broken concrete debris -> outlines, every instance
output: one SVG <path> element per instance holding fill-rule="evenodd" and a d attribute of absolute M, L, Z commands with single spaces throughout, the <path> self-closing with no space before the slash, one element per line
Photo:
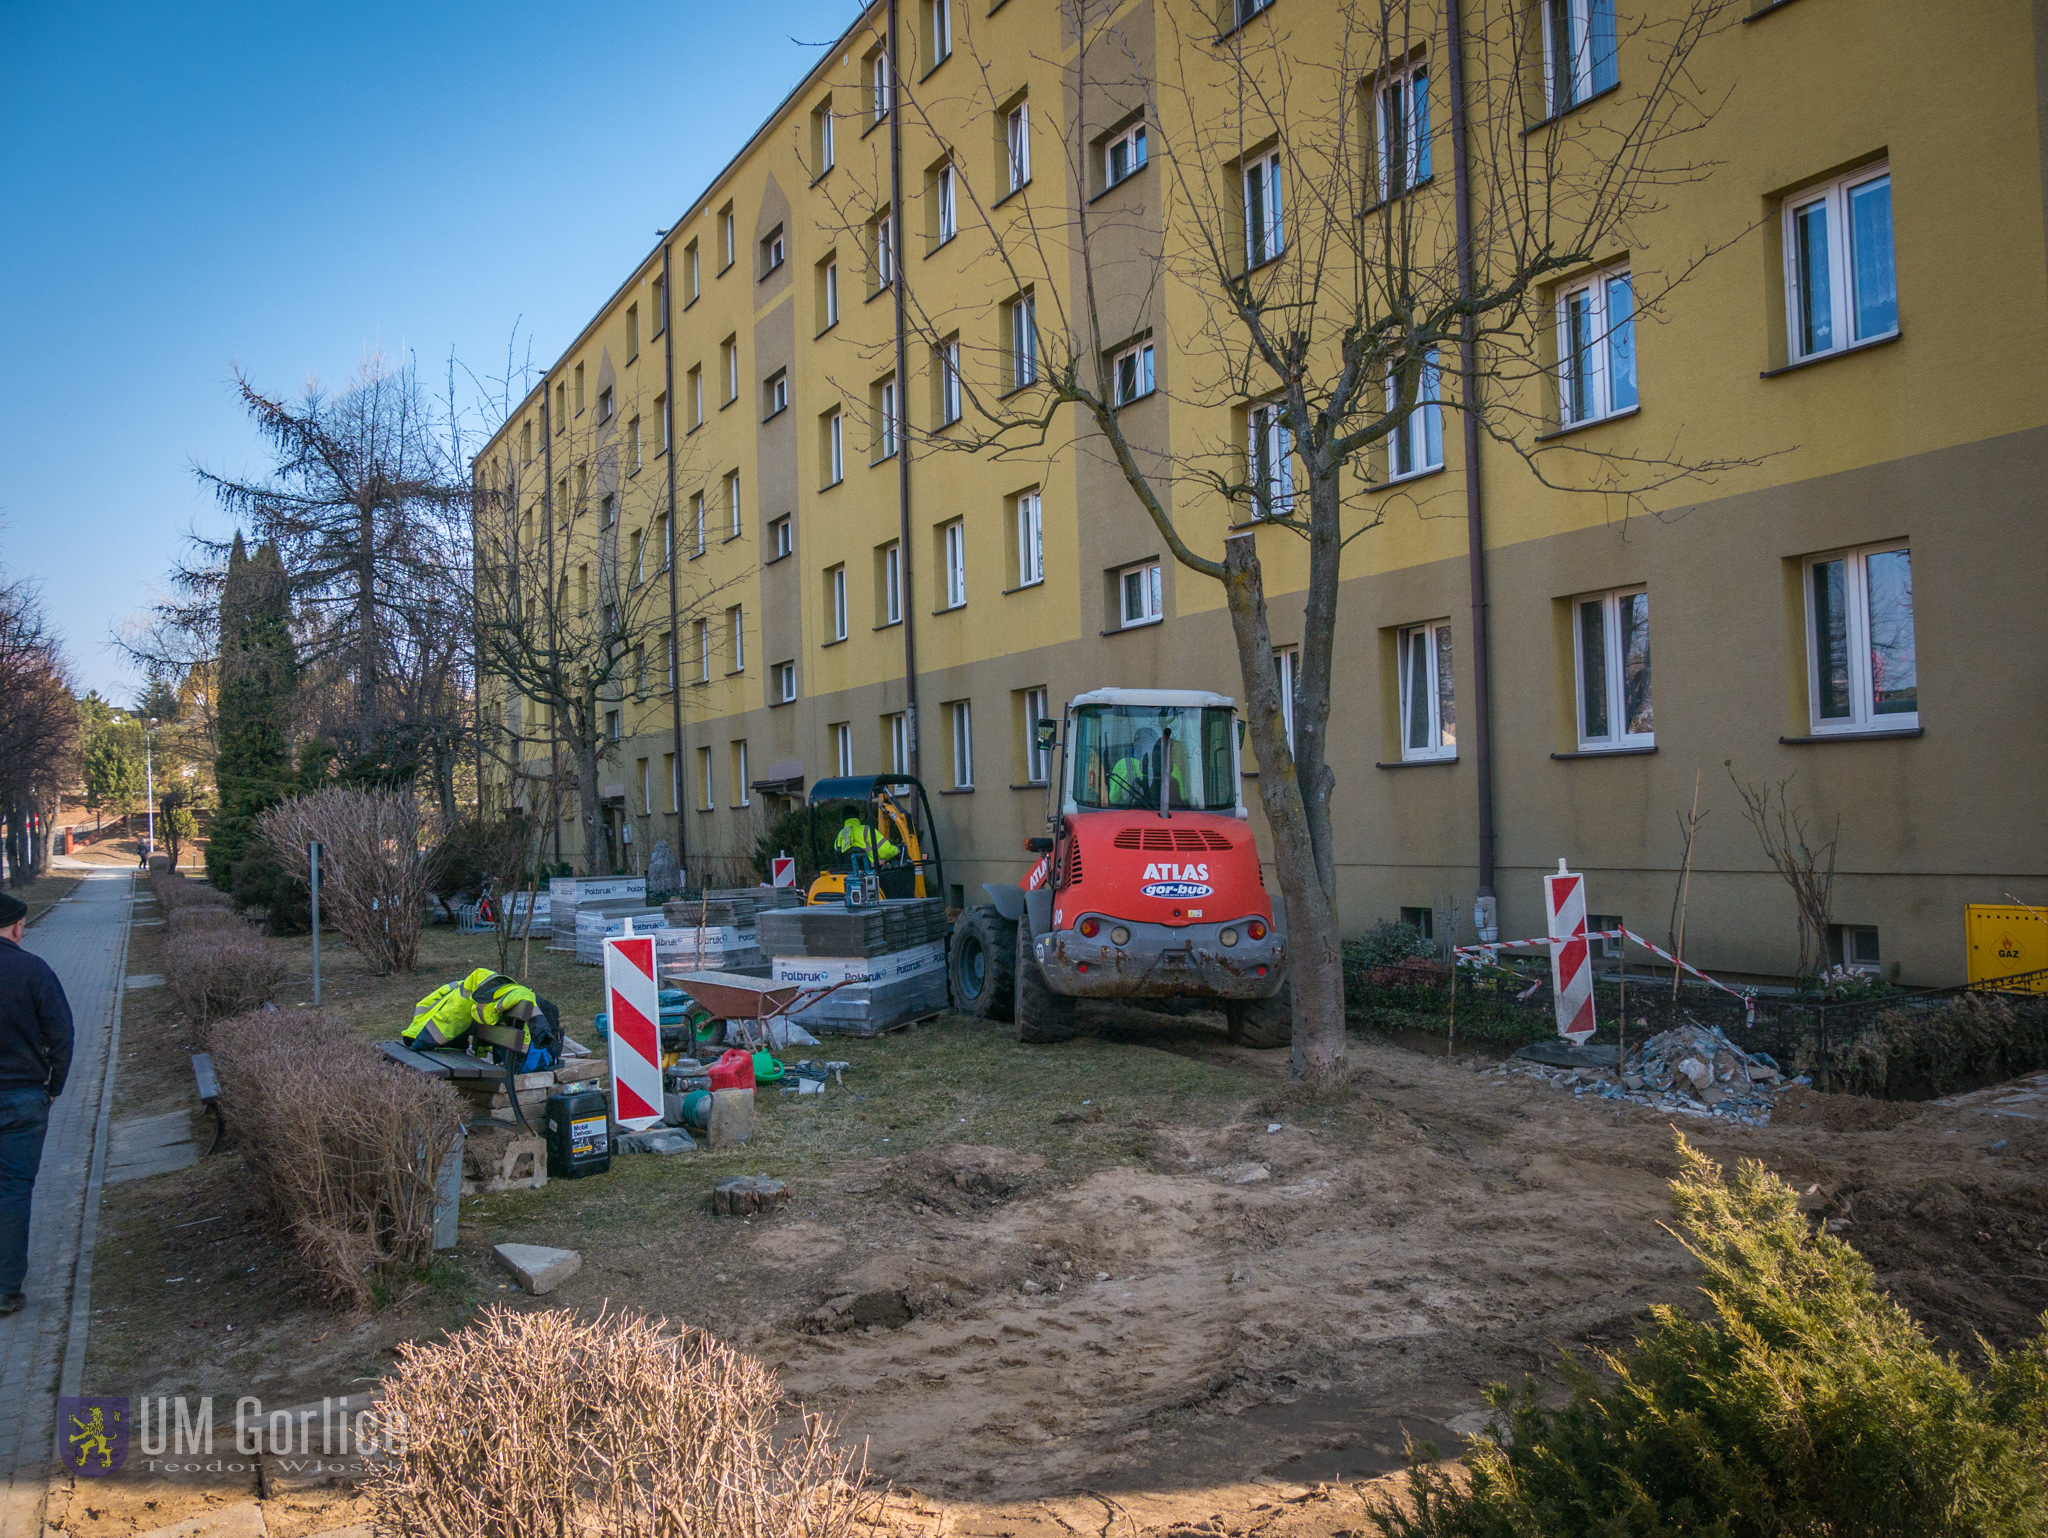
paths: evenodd
<path fill-rule="evenodd" d="M 1719 1117 L 1759 1126 L 1768 1124 L 1777 1092 L 1811 1083 L 1806 1076 L 1788 1080 L 1768 1054 L 1745 1052 L 1718 1029 L 1689 1022 L 1651 1037 L 1628 1054 L 1617 1085 L 1613 1077 L 1614 1049 L 1604 1048 L 1605 1065 L 1559 1066 L 1555 1043 L 1540 1043 L 1525 1049 L 1493 1072 L 1531 1077 L 1585 1094 L 1647 1106 L 1668 1113 Z"/>
<path fill-rule="evenodd" d="M 571 1250 L 516 1243 L 503 1243 L 494 1247 L 494 1254 L 499 1263 L 512 1273 L 524 1291 L 537 1296 L 552 1292 L 580 1270 L 582 1263 L 581 1253 Z"/>

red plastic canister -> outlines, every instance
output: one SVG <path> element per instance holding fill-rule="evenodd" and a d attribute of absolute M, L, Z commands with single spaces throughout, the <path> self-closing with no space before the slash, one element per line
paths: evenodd
<path fill-rule="evenodd" d="M 756 1083 L 752 1055 L 740 1049 L 729 1049 L 707 1068 L 712 1091 L 739 1088 L 754 1088 Z"/>

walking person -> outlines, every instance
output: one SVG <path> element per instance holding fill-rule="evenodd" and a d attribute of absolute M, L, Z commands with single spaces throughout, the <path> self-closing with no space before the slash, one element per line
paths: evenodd
<path fill-rule="evenodd" d="M 21 947 L 28 907 L 9 893 L 0 893 L 0 1315 L 16 1313 L 24 1307 L 31 1202 L 52 1102 L 63 1090 L 73 1052 L 73 1024 L 68 1000 L 54 971 L 39 957 Z"/>

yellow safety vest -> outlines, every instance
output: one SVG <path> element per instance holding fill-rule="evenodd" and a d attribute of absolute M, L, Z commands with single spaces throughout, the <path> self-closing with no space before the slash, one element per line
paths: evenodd
<path fill-rule="evenodd" d="M 862 824 L 849 820 L 841 829 L 835 841 L 835 848 L 842 853 L 857 851 L 873 853 L 870 831 Z M 880 841 L 879 860 L 886 861 L 893 860 L 900 852 L 897 845 L 885 838 Z"/>
<path fill-rule="evenodd" d="M 489 968 L 478 968 L 459 982 L 445 984 L 417 1003 L 414 1018 L 402 1035 L 407 1044 L 427 1050 L 457 1044 L 466 1037 L 524 1052 L 532 1043 L 525 1021 L 506 1019 L 505 1011 L 521 1002 L 538 1005 L 537 995 L 529 988 Z"/>

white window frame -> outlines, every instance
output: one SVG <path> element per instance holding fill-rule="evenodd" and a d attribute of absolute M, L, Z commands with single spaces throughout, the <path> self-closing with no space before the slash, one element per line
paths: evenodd
<path fill-rule="evenodd" d="M 1397 662 L 1399 673 L 1399 724 L 1402 760 L 1409 762 L 1442 761 L 1456 758 L 1455 712 L 1449 739 L 1446 735 L 1441 710 L 1443 684 L 1440 673 L 1440 631 L 1449 628 L 1449 619 L 1439 619 L 1404 628 L 1398 633 Z M 1417 744 L 1411 741 L 1415 651 L 1417 644 L 1422 645 L 1427 721 L 1425 734 L 1432 742 Z M 1454 657 L 1452 688 L 1455 702 L 1455 661 Z"/>
<path fill-rule="evenodd" d="M 1283 424 L 1283 402 L 1267 401 L 1253 404 L 1247 411 L 1247 465 L 1253 500 L 1252 521 L 1286 515 L 1292 512 L 1292 432 Z"/>
<path fill-rule="evenodd" d="M 1147 341 L 1125 349 L 1112 358 L 1113 404 L 1120 407 L 1141 399 L 1153 393 L 1155 384 L 1153 343 Z M 1129 363 L 1130 390 L 1126 393 L 1126 367 Z"/>
<path fill-rule="evenodd" d="M 712 650 L 710 640 L 710 627 L 708 618 L 701 618 L 694 622 L 695 636 L 699 657 L 700 682 L 709 683 L 712 676 Z"/>
<path fill-rule="evenodd" d="M 1618 60 L 1610 56 L 1603 72 L 1593 54 L 1593 20 L 1597 13 L 1605 16 L 1611 42 L 1617 42 L 1614 0 L 1540 0 L 1546 116 L 1553 117 L 1610 88 L 1618 80 Z M 1567 36 L 1561 43 L 1569 50 L 1569 94 L 1560 100 L 1559 86 L 1565 73 L 1558 68 L 1560 42 L 1555 33 L 1560 19 L 1565 21 Z"/>
<path fill-rule="evenodd" d="M 838 265 L 835 260 L 826 264 L 825 275 L 825 329 L 829 329 L 838 323 L 840 317 L 839 300 Z"/>
<path fill-rule="evenodd" d="M 703 773 L 701 786 L 702 798 L 699 810 L 710 811 L 716 807 L 713 756 L 712 749 L 707 746 L 698 750 Z"/>
<path fill-rule="evenodd" d="M 898 415 L 897 382 L 893 376 L 881 383 L 879 420 L 880 436 L 876 463 L 888 460 L 898 452 Z"/>
<path fill-rule="evenodd" d="M 786 236 L 783 228 L 779 227 L 767 238 L 766 247 L 767 260 L 763 272 L 764 277 L 771 274 L 783 266 L 787 255 Z"/>
<path fill-rule="evenodd" d="M 704 398 L 702 370 L 700 366 L 690 370 L 689 381 L 691 394 L 692 428 L 700 427 L 704 420 Z"/>
<path fill-rule="evenodd" d="M 1025 762 L 1028 783 L 1043 784 L 1049 780 L 1051 769 L 1051 750 L 1038 745 L 1036 727 L 1039 719 L 1049 719 L 1048 691 L 1041 688 L 1026 689 L 1024 698 Z"/>
<path fill-rule="evenodd" d="M 736 789 L 737 796 L 736 807 L 745 808 L 751 805 L 751 787 L 749 783 L 750 776 L 748 768 L 748 744 L 744 738 L 731 743 L 735 750 L 737 778 Z"/>
<path fill-rule="evenodd" d="M 1802 564 L 1802 587 L 1807 647 L 1807 679 L 1811 728 L 1814 736 L 1914 730 L 1921 724 L 1918 710 L 1879 713 L 1875 707 L 1875 686 L 1869 606 L 1868 560 L 1876 555 L 1906 553 L 1910 573 L 1911 541 L 1901 540 L 1820 553 L 1807 557 Z M 1822 658 L 1814 593 L 1815 569 L 1834 561 L 1844 562 L 1845 636 L 1849 670 L 1849 716 L 1822 718 L 1821 672 Z M 1917 691 L 1917 614 L 1913 614 L 1914 652 Z"/>
<path fill-rule="evenodd" d="M 672 631 L 665 637 L 667 644 L 667 688 L 671 693 L 676 689 L 678 666 L 678 646 L 676 634 Z"/>
<path fill-rule="evenodd" d="M 1291 753 L 1296 751 L 1295 728 L 1295 702 L 1298 691 L 1300 671 L 1300 650 L 1295 646 L 1275 650 L 1273 656 L 1276 685 L 1279 691 L 1285 737 Z"/>
<path fill-rule="evenodd" d="M 1008 191 L 1014 193 L 1029 183 L 1031 176 L 1030 140 L 1028 100 L 1018 102 L 1007 115 L 1005 128 L 1006 136 L 1006 157 L 1008 176 Z"/>
<path fill-rule="evenodd" d="M 933 54 L 932 67 L 950 57 L 952 50 L 952 31 L 950 19 L 950 0 L 932 0 Z"/>
<path fill-rule="evenodd" d="M 793 702 L 797 698 L 796 663 L 792 660 L 777 665 L 776 671 L 777 693 L 778 702 L 783 703 Z"/>
<path fill-rule="evenodd" d="M 1243 26 L 1270 6 L 1274 0 L 1235 0 L 1236 25 Z"/>
<path fill-rule="evenodd" d="M 871 121 L 878 124 L 886 119 L 893 103 L 893 81 L 887 49 L 881 49 L 871 56 L 869 62 L 868 81 Z"/>
<path fill-rule="evenodd" d="M 952 746 L 952 789 L 972 789 L 974 784 L 971 701 L 957 701 L 949 705 Z"/>
<path fill-rule="evenodd" d="M 829 413 L 828 424 L 829 480 L 827 485 L 837 485 L 844 479 L 843 411 L 836 409 Z"/>
<path fill-rule="evenodd" d="M 902 554 L 900 541 L 890 541 L 883 548 L 884 625 L 895 625 L 903 620 L 902 586 Z"/>
<path fill-rule="evenodd" d="M 727 610 L 728 636 L 733 665 L 730 671 L 736 673 L 744 671 L 744 618 L 742 605 L 734 605 Z"/>
<path fill-rule="evenodd" d="M 937 244 L 942 245 L 953 239 L 958 232 L 954 168 L 949 164 L 941 167 L 937 176 L 938 218 Z"/>
<path fill-rule="evenodd" d="M 958 422 L 962 415 L 962 384 L 960 371 L 961 345 L 957 339 L 949 339 L 941 344 L 939 351 L 939 362 L 941 373 L 941 427 Z"/>
<path fill-rule="evenodd" d="M 617 500 L 613 494 L 605 494 L 601 499 L 600 506 L 602 527 L 611 528 L 617 524 Z"/>
<path fill-rule="evenodd" d="M 1035 293 L 1027 292 L 1017 297 L 1010 305 L 1012 388 L 1021 389 L 1036 383 L 1038 376 L 1038 341 L 1035 324 Z"/>
<path fill-rule="evenodd" d="M 967 601 L 965 535 L 964 520 L 956 519 L 945 525 L 943 531 L 943 542 L 945 566 L 946 606 L 948 610 L 964 607 Z"/>
<path fill-rule="evenodd" d="M 1429 179 L 1432 174 L 1429 99 L 1429 71 L 1426 59 L 1384 77 L 1374 94 L 1379 198 L 1384 201 L 1401 196 Z"/>
<path fill-rule="evenodd" d="M 634 586 L 638 585 L 645 581 L 645 569 L 646 541 L 644 531 L 635 531 L 633 535 L 634 575 Z"/>
<path fill-rule="evenodd" d="M 1141 120 L 1109 138 L 1103 145 L 1104 190 L 1126 181 L 1146 165 L 1148 158 L 1147 128 Z M 1121 173 L 1116 168 L 1118 150 L 1124 151 L 1125 163 Z"/>
<path fill-rule="evenodd" d="M 1440 361 L 1436 349 L 1430 349 L 1417 379 L 1417 399 L 1409 413 L 1388 437 L 1388 483 L 1402 482 L 1443 469 L 1444 464 Z M 1397 375 L 1390 374 L 1385 385 L 1390 404 L 1398 387 Z"/>
<path fill-rule="evenodd" d="M 835 115 L 829 96 L 818 115 L 820 123 L 820 164 L 813 179 L 820 177 L 835 165 Z"/>
<path fill-rule="evenodd" d="M 614 709 L 605 712 L 605 735 L 607 739 L 613 742 L 621 741 L 622 733 L 621 710 Z"/>
<path fill-rule="evenodd" d="M 637 416 L 629 420 L 628 431 L 629 460 L 632 473 L 636 474 L 644 468 L 642 445 L 641 418 Z"/>
<path fill-rule="evenodd" d="M 788 407 L 789 401 L 788 375 L 786 370 L 779 370 L 769 379 L 769 408 L 768 415 L 772 417 L 778 415 Z"/>
<path fill-rule="evenodd" d="M 893 213 L 879 215 L 875 223 L 876 233 L 876 266 L 878 281 L 877 293 L 893 284 L 895 261 L 893 231 Z"/>
<path fill-rule="evenodd" d="M 1016 500 L 1016 508 L 1019 569 L 1017 582 L 1020 588 L 1041 585 L 1044 580 L 1043 527 L 1042 503 L 1040 493 L 1031 491 L 1019 495 Z"/>
<path fill-rule="evenodd" d="M 1555 313 L 1558 372 L 1559 421 L 1562 426 L 1575 426 L 1634 411 L 1639 407 L 1640 377 L 1634 327 L 1635 310 L 1631 270 L 1624 264 L 1601 270 L 1559 289 Z M 1585 314 L 1587 347 L 1581 353 L 1574 339 L 1572 322 L 1575 311 Z M 1618 354 L 1626 354 L 1629 374 L 1626 399 L 1618 392 Z M 1616 285 L 1627 288 L 1629 313 L 1617 319 L 1614 315 Z M 1583 413 L 1576 406 L 1582 387 L 1586 403 Z"/>
<path fill-rule="evenodd" d="M 888 717 L 891 758 L 890 773 L 907 773 L 909 768 L 909 741 L 907 712 L 897 712 Z"/>
<path fill-rule="evenodd" d="M 696 556 L 702 557 L 706 551 L 708 518 L 704 494 L 699 492 L 692 495 L 691 504 L 695 529 Z"/>
<path fill-rule="evenodd" d="M 1161 623 L 1163 619 L 1163 583 L 1162 564 L 1156 560 L 1124 568 L 1118 572 L 1117 583 L 1120 630 Z M 1131 601 L 1134 590 L 1138 596 L 1138 611 L 1134 614 Z M 1135 589 L 1130 585 L 1134 576 L 1140 580 Z"/>
<path fill-rule="evenodd" d="M 1645 732 L 1628 730 L 1626 663 L 1622 642 L 1621 607 L 1623 601 L 1647 595 L 1646 586 L 1638 585 L 1604 592 L 1579 595 L 1572 600 L 1571 616 L 1574 656 L 1574 696 L 1579 752 L 1601 752 L 1654 746 L 1654 649 L 1650 652 L 1652 730 Z M 1587 644 L 1584 609 L 1597 604 L 1601 617 L 1601 646 L 1607 732 L 1597 736 L 1589 733 L 1587 702 Z"/>
<path fill-rule="evenodd" d="M 730 515 L 729 537 L 738 538 L 742 533 L 742 505 L 740 472 L 735 471 L 726 476 L 725 485 Z"/>
<path fill-rule="evenodd" d="M 739 346 L 736 338 L 724 347 L 726 367 L 727 403 L 737 399 L 740 374 L 739 361 Z"/>
<path fill-rule="evenodd" d="M 701 296 L 701 255 L 694 240 L 687 247 L 684 253 L 687 283 L 689 295 L 686 305 L 693 303 Z"/>
<path fill-rule="evenodd" d="M 668 767 L 671 795 L 670 814 L 680 813 L 680 766 L 674 753 L 663 754 Z"/>
<path fill-rule="evenodd" d="M 835 766 L 838 777 L 851 776 L 854 772 L 853 735 L 851 722 L 833 725 Z"/>
<path fill-rule="evenodd" d="M 833 640 L 846 641 L 849 633 L 846 568 L 842 563 L 831 571 L 831 588 L 833 615 Z"/>
<path fill-rule="evenodd" d="M 1280 151 L 1276 149 L 1254 157 L 1241 167 L 1245 232 L 1246 271 L 1252 270 L 1284 254 L 1286 247 L 1284 220 L 1284 184 Z"/>
<path fill-rule="evenodd" d="M 793 552 L 792 515 L 786 514 L 770 523 L 770 560 L 790 556 Z"/>
<path fill-rule="evenodd" d="M 597 421 L 601 424 L 610 421 L 615 409 L 615 399 L 614 390 L 609 386 L 599 392 Z"/>
<path fill-rule="evenodd" d="M 1855 251 L 1848 201 L 1855 192 L 1881 181 L 1890 184 L 1889 162 L 1878 162 L 1784 199 L 1781 217 L 1785 267 L 1785 301 L 1789 361 L 1799 362 L 1885 340 L 1898 334 L 1896 236 L 1895 213 L 1891 229 L 1890 269 L 1893 283 L 1892 324 L 1886 329 L 1853 335 L 1858 318 L 1854 297 Z M 1828 261 L 1830 344 L 1810 349 L 1804 348 L 1805 288 L 1800 281 L 1799 214 L 1822 205 L 1829 244 Z"/>

